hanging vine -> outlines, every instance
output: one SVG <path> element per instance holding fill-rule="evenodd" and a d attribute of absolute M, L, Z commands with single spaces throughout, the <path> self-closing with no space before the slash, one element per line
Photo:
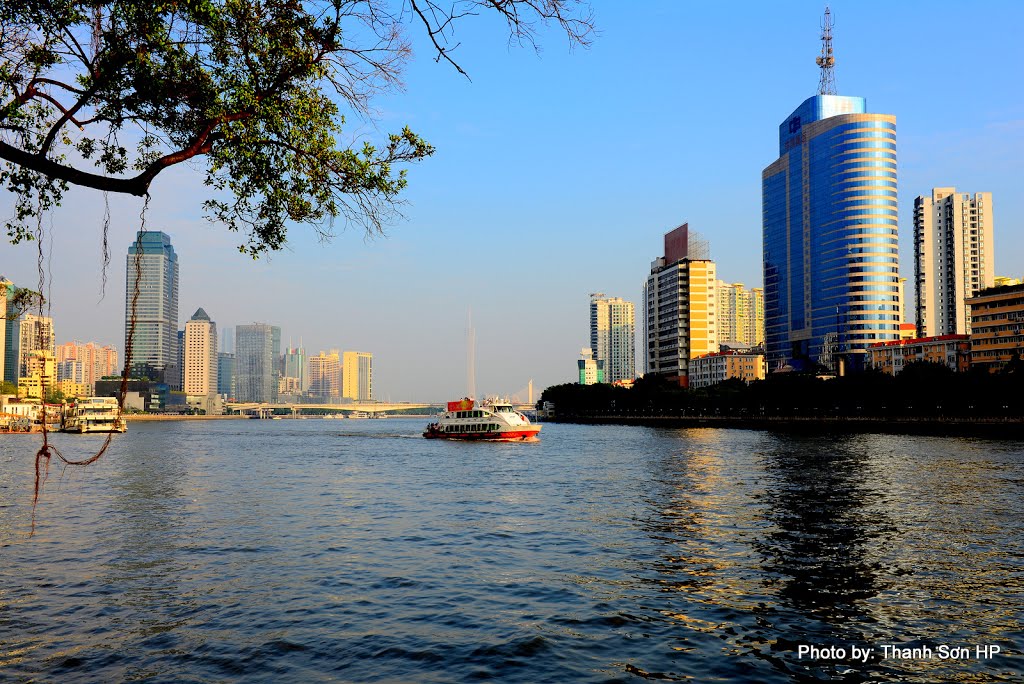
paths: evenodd
<path fill-rule="evenodd" d="M 64 466 L 87 466 L 99 460 L 112 443 L 114 432 L 108 432 L 100 448 L 93 455 L 80 459 L 69 459 L 49 439 L 47 405 L 44 398 L 42 405 L 42 443 L 35 456 L 35 479 L 31 518 L 30 536 L 34 535 L 37 505 L 49 473 L 50 464 L 55 456 Z M 130 374 L 137 317 L 137 307 L 141 289 L 143 246 L 143 237 L 146 232 L 146 219 L 150 198 L 147 192 L 140 215 L 140 228 L 137 234 L 132 295 L 130 302 L 129 319 L 126 335 L 124 366 L 117 401 L 118 416 L 123 416 Z M 42 218 L 41 211 L 37 220 L 36 235 L 38 243 L 37 264 L 39 279 L 39 292 L 44 291 L 49 286 L 44 268 Z M 38 304 L 39 317 L 43 316 L 45 300 L 45 313 L 50 314 L 49 298 L 39 296 Z M 104 218 L 104 243 L 105 249 L 109 217 L 109 209 Z"/>

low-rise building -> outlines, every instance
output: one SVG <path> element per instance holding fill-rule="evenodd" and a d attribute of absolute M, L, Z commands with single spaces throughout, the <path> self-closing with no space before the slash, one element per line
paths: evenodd
<path fill-rule="evenodd" d="M 690 360 L 689 377 L 689 387 L 698 388 L 710 386 L 735 378 L 740 379 L 747 383 L 766 377 L 766 356 L 762 353 L 757 353 L 733 351 L 722 351 L 698 356 Z"/>
<path fill-rule="evenodd" d="M 953 334 L 930 337 L 905 339 L 876 343 L 868 347 L 869 365 L 887 374 L 898 375 L 906 365 L 916 362 L 926 362 L 942 364 L 957 372 L 968 371 L 970 364 L 970 336 L 961 334 Z"/>
<path fill-rule="evenodd" d="M 204 394 L 202 395 L 186 395 L 186 404 L 189 409 L 196 412 L 207 415 L 219 415 L 224 413 L 223 399 L 221 395 L 215 394 Z"/>
<path fill-rule="evenodd" d="M 84 383 L 69 379 L 63 379 L 57 381 L 56 389 L 61 392 L 66 399 L 77 398 L 82 398 L 92 396 L 92 387 Z"/>
<path fill-rule="evenodd" d="M 124 402 L 125 409 L 146 412 L 165 408 L 169 401 L 170 392 L 167 384 L 149 380 L 135 379 L 127 380 Z M 122 379 L 106 379 L 96 381 L 95 396 L 102 397 L 106 396 L 118 398 L 121 392 L 122 384 Z"/>
<path fill-rule="evenodd" d="M 970 353 L 972 366 L 982 366 L 993 372 L 1002 368 L 1016 356 L 1020 358 L 1024 352 L 1024 285 L 1019 284 L 985 289 L 967 301 L 971 311 Z"/>
<path fill-rule="evenodd" d="M 591 385 L 605 382 L 604 362 L 594 358 L 593 350 L 589 348 L 583 348 L 581 351 L 581 358 L 578 362 L 578 371 L 579 377 L 578 384 L 585 385 Z"/>

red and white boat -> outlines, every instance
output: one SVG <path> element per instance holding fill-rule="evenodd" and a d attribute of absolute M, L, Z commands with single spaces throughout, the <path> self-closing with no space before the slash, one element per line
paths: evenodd
<path fill-rule="evenodd" d="M 424 438 L 500 441 L 535 441 L 542 426 L 529 423 L 529 419 L 508 403 L 488 402 L 477 407 L 472 399 L 465 399 L 447 403 L 447 411 L 440 416 L 437 422 L 429 424 L 423 434 Z"/>

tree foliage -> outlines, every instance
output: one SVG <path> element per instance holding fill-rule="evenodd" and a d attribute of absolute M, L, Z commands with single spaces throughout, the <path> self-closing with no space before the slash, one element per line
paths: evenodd
<path fill-rule="evenodd" d="M 1010 363 L 997 373 L 988 373 L 983 368 L 957 374 L 943 364 L 915 362 L 909 364 L 895 377 L 874 369 L 834 379 L 821 379 L 812 374 L 793 373 L 773 375 L 747 385 L 737 379 L 698 389 L 684 389 L 657 376 L 643 377 L 631 389 L 602 385 L 562 384 L 545 389 L 537 406 L 551 401 L 559 417 L 617 415 L 682 415 L 843 417 L 848 416 L 892 417 L 897 416 L 1024 416 L 1024 397 L 1021 393 L 1019 364 Z"/>
<path fill-rule="evenodd" d="M 6 310 L 1 313 L 7 321 L 15 321 L 25 312 L 34 307 L 41 308 L 45 303 L 45 298 L 38 292 L 27 288 L 13 287 L 6 297 Z"/>
<path fill-rule="evenodd" d="M 307 223 L 328 236 L 336 219 L 378 232 L 391 216 L 406 181 L 404 165 L 428 157 L 434 148 L 407 127 L 390 134 L 383 146 L 357 139 L 344 144 L 346 117 L 353 114 L 372 120 L 371 101 L 377 93 L 400 87 L 402 69 L 410 55 L 409 28 L 426 31 L 438 57 L 465 73 L 452 57 L 455 25 L 485 11 L 506 21 L 513 40 L 532 44 L 537 26 L 551 21 L 566 31 L 571 42 L 586 43 L 593 28 L 587 8 L 578 0 L 407 0 L 175 0 L 140 2 L 97 0 L 0 0 L 0 180 L 15 196 L 15 214 L 5 225 L 12 242 L 32 238 L 31 220 L 60 203 L 70 185 L 145 197 L 158 173 L 189 160 L 200 164 L 211 192 L 203 204 L 207 217 L 249 237 L 242 249 L 255 256 L 283 246 L 288 223 Z"/>

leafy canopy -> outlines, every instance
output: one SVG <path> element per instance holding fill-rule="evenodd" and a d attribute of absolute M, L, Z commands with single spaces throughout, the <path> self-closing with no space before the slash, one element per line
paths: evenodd
<path fill-rule="evenodd" d="M 166 168 L 191 160 L 202 168 L 211 191 L 203 205 L 208 218 L 249 236 L 241 250 L 256 256 L 284 245 L 288 223 L 306 223 L 328 236 L 336 218 L 377 232 L 392 215 L 406 181 L 404 165 L 430 156 L 434 148 L 407 127 L 389 135 L 380 147 L 361 140 L 340 144 L 348 113 L 372 120 L 370 104 L 374 94 L 399 87 L 402 69 L 411 53 L 405 30 L 411 24 L 426 32 L 437 55 L 465 73 L 451 57 L 455 23 L 486 11 L 506 20 L 512 39 L 532 44 L 537 24 L 556 22 L 573 42 L 587 44 L 593 27 L 582 0 L 450 0 L 443 5 L 430 0 L 207 0 L 135 1 L 0 0 L 0 182 L 15 195 L 15 214 L 4 225 L 12 242 L 32 238 L 31 221 L 59 203 L 70 185 L 146 197 L 154 178 Z"/>

